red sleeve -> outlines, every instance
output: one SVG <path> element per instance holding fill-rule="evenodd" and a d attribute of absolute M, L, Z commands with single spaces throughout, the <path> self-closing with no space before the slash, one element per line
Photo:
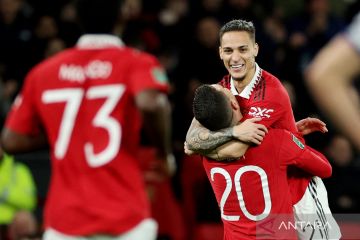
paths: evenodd
<path fill-rule="evenodd" d="M 154 56 L 141 52 L 137 52 L 135 57 L 132 66 L 130 73 L 130 79 L 129 84 L 131 91 L 135 95 L 142 91 L 146 89 L 154 89 L 162 91 L 167 93 L 169 89 L 168 83 L 168 79 L 165 71 L 158 61 Z"/>
<path fill-rule="evenodd" d="M 5 127 L 19 134 L 34 135 L 38 134 L 40 127 L 40 122 L 36 107 L 35 100 L 35 93 L 34 71 L 31 71 L 28 76 L 25 80 L 23 87 L 21 91 L 14 101 L 10 110 L 7 116 Z"/>
<path fill-rule="evenodd" d="M 279 157 L 286 165 L 293 165 L 304 170 L 305 171 L 313 175 L 317 176 L 321 178 L 325 178 L 330 177 L 332 172 L 332 168 L 330 164 L 326 158 L 321 154 L 316 151 L 310 147 L 305 145 L 297 138 L 291 133 L 287 131 L 284 131 L 281 143 L 281 148 L 280 152 Z"/>

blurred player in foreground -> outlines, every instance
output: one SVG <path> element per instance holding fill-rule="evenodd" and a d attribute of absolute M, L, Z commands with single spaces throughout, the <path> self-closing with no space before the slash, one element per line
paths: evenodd
<path fill-rule="evenodd" d="M 306 72 L 306 79 L 309 89 L 319 106 L 339 130 L 349 138 L 358 151 L 360 151 L 360 96 L 358 91 L 353 84 L 357 76 L 359 77 L 360 73 L 360 13 L 358 13 L 351 24 L 345 32 L 338 35 L 327 44 L 318 54 L 311 63 Z"/>
<path fill-rule="evenodd" d="M 145 192 L 143 178 L 136 159 L 142 123 L 157 149 L 157 156 L 163 160 L 158 169 L 169 175 L 168 160 L 173 160 L 170 145 L 170 106 L 166 95 L 168 88 L 167 79 L 162 67 L 154 56 L 126 47 L 119 38 L 111 34 L 120 9 L 120 0 L 80 0 L 76 2 L 78 17 L 85 33 L 78 41 L 75 47 L 48 59 L 33 68 L 27 77 L 21 92 L 14 103 L 2 134 L 2 144 L 5 150 L 10 153 L 26 152 L 43 147 L 47 143 L 51 146 L 52 176 L 45 209 L 45 240 L 70 239 L 156 240 L 157 224 L 150 216 L 149 202 Z"/>

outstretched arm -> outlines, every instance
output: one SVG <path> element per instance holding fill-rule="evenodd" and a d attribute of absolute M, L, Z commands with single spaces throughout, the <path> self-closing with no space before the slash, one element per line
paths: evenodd
<path fill-rule="evenodd" d="M 325 178 L 331 176 L 332 169 L 330 164 L 326 158 L 321 154 L 310 147 L 303 144 L 303 142 L 294 135 L 288 131 L 284 131 L 284 137 L 282 141 L 280 135 L 277 140 L 280 142 L 277 142 L 280 147 L 279 155 L 278 159 L 281 161 L 285 161 L 287 165 L 293 165 L 313 175 L 317 176 L 321 178 Z"/>
<path fill-rule="evenodd" d="M 310 117 L 309 117 L 296 122 L 297 131 L 298 130 L 303 136 L 318 131 L 324 133 L 328 132 L 328 130 L 325 123 L 319 119 Z"/>
<path fill-rule="evenodd" d="M 324 155 L 321 154 L 308 146 L 307 147 L 302 155 L 295 159 L 296 165 L 298 167 L 313 175 L 317 176 L 321 178 L 327 178 L 331 176 L 332 172 L 332 168 L 329 162 Z"/>

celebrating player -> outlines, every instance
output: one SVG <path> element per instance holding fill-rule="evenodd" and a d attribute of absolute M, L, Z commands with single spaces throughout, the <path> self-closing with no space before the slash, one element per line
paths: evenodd
<path fill-rule="evenodd" d="M 256 64 L 255 59 L 258 53 L 259 49 L 258 45 L 255 41 L 255 28 L 252 22 L 248 22 L 243 20 L 232 20 L 224 25 L 219 32 L 220 40 L 219 54 L 222 60 L 229 73 L 223 79 L 219 84 L 229 89 L 236 98 L 241 108 L 242 114 L 245 120 L 241 124 L 218 131 L 211 131 L 205 128 L 194 119 L 188 131 L 186 138 L 186 142 L 188 149 L 194 152 L 205 155 L 223 144 L 235 138 L 244 142 L 260 144 L 264 137 L 266 131 L 264 127 L 285 129 L 293 133 L 296 137 L 301 139 L 303 134 L 307 134 L 317 130 L 323 132 L 327 131 L 325 124 L 319 120 L 315 119 L 307 119 L 295 122 L 289 97 L 285 89 L 279 80 L 274 76 L 268 72 L 262 69 Z M 297 168 L 290 167 L 288 171 L 288 179 L 293 202 L 297 216 L 310 216 L 316 211 L 320 197 L 323 205 L 327 204 L 327 197 L 320 195 L 316 196 L 310 193 L 308 186 L 313 179 L 316 192 L 320 192 L 327 193 L 321 179 L 310 175 Z M 341 236 L 337 228 L 333 228 L 334 231 L 330 233 L 331 238 L 336 239 Z M 305 239 L 312 235 L 311 231 L 299 232 L 301 239 Z M 332 220 L 332 216 L 330 212 L 326 215 Z"/>
<path fill-rule="evenodd" d="M 224 226 L 224 240 L 233 239 L 297 239 L 295 229 L 282 229 L 281 224 L 292 222 L 293 218 L 292 200 L 287 179 L 287 166 L 293 165 L 305 170 L 310 173 L 322 177 L 329 177 L 331 173 L 331 167 L 325 157 L 305 145 L 288 131 L 279 129 L 270 129 L 264 140 L 259 146 L 249 148 L 245 154 L 239 159 L 244 145 L 236 141 L 232 141 L 208 154 L 212 159 L 203 157 L 203 164 L 219 205 Z M 193 104 L 194 116 L 204 126 L 214 131 L 230 126 L 236 125 L 242 117 L 237 101 L 230 91 L 220 86 L 214 87 L 207 85 L 202 85 L 196 90 Z M 233 161 L 214 161 L 221 157 L 239 158 Z M 316 229 L 325 233 L 329 227 L 324 225 L 322 228 Z M 270 221 L 274 222 L 267 227 L 269 231 L 264 231 L 263 227 Z M 304 225 L 303 228 L 312 228 Z"/>

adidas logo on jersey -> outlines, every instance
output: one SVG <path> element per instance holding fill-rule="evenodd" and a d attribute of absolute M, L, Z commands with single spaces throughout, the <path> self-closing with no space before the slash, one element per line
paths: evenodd
<path fill-rule="evenodd" d="M 270 109 L 257 107 L 251 107 L 249 113 L 250 116 L 255 117 L 266 118 L 270 118 L 270 113 L 274 112 L 274 109 Z"/>
<path fill-rule="evenodd" d="M 80 83 L 85 81 L 85 79 L 103 79 L 108 78 L 112 71 L 112 63 L 107 61 L 94 60 L 94 61 L 89 62 L 86 66 L 82 66 L 73 64 L 63 64 L 60 66 L 59 73 L 59 79 L 64 80 L 78 82 Z"/>

